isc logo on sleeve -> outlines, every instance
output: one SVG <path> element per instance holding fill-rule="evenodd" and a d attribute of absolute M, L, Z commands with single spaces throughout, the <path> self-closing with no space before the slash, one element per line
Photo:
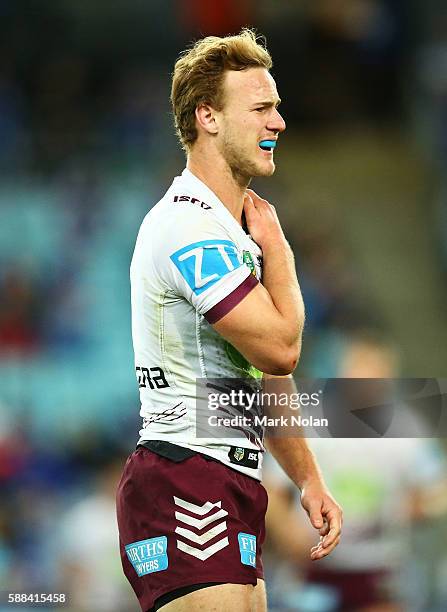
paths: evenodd
<path fill-rule="evenodd" d="M 172 261 L 195 294 L 198 295 L 212 286 L 227 274 L 243 265 L 242 261 L 239 257 L 235 244 L 230 241 L 222 240 L 205 240 L 188 245 L 177 251 L 170 256 Z"/>

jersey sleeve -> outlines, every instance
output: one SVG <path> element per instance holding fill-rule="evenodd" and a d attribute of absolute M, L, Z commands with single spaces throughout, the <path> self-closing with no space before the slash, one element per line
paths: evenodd
<path fill-rule="evenodd" d="M 243 260 L 243 254 L 238 248 L 226 229 L 212 216 L 205 218 L 192 207 L 178 217 L 168 232 L 163 232 L 163 243 L 157 251 L 157 269 L 163 281 L 175 294 L 188 300 L 211 324 L 216 322 L 236 306 L 259 282 Z"/>

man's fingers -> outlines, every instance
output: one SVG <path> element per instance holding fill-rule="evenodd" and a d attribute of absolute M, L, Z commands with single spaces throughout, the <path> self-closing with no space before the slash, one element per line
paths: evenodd
<path fill-rule="evenodd" d="M 338 544 L 340 540 L 340 535 L 334 541 L 330 547 L 324 548 L 321 542 L 318 545 L 311 548 L 311 560 L 318 560 L 327 556 L 333 551 Z"/>
<path fill-rule="evenodd" d="M 324 521 L 323 517 L 321 513 L 321 509 L 319 505 L 312 505 L 308 510 L 308 512 L 311 523 L 316 529 L 320 529 L 324 527 Z"/>
<path fill-rule="evenodd" d="M 340 542 L 341 536 L 337 536 L 330 546 L 326 547 L 323 546 L 322 548 L 321 557 L 326 556 L 332 552 L 338 544 Z"/>
<path fill-rule="evenodd" d="M 247 189 L 246 192 L 252 199 L 253 203 L 254 203 L 255 207 L 260 207 L 268 210 L 273 209 L 273 206 L 266 200 L 262 198 L 255 192 L 251 189 Z"/>
<path fill-rule="evenodd" d="M 329 530 L 328 534 L 323 537 L 322 544 L 324 548 L 326 548 L 330 546 L 336 538 L 340 536 L 340 528 L 336 528 L 334 527 Z"/>
<path fill-rule="evenodd" d="M 311 560 L 318 560 L 330 554 L 338 544 L 340 540 L 342 521 L 342 513 L 340 508 L 336 505 L 331 504 L 328 512 L 323 506 L 323 513 L 322 522 L 319 527 L 320 539 L 319 543 L 315 546 L 311 548 Z M 316 526 L 318 514 L 322 514 L 317 512 L 315 507 L 310 509 L 309 515 L 311 519 L 312 524 Z"/>
<path fill-rule="evenodd" d="M 250 194 L 246 193 L 245 195 L 244 202 L 244 211 L 247 222 L 247 224 L 249 223 L 250 219 L 252 219 L 256 211 L 256 209 L 252 198 Z"/>
<path fill-rule="evenodd" d="M 333 509 L 326 515 L 326 519 L 328 522 L 328 528 L 327 534 L 322 533 L 323 537 L 322 541 L 324 549 L 330 546 L 336 538 L 340 536 L 341 530 L 341 513 L 339 510 Z"/>
<path fill-rule="evenodd" d="M 250 196 L 254 202 L 255 204 L 256 202 L 257 201 L 264 201 L 254 190 L 247 188 L 246 190 L 246 194 Z"/>
<path fill-rule="evenodd" d="M 254 204 L 252 196 L 247 192 L 245 193 L 244 202 L 244 208 L 254 206 Z"/>
<path fill-rule="evenodd" d="M 258 195 L 253 192 L 253 190 L 247 189 L 245 193 L 245 199 L 246 201 L 248 199 L 252 206 L 255 210 L 260 203 L 260 199 Z M 244 207 L 245 205 L 245 201 L 244 202 Z"/>
<path fill-rule="evenodd" d="M 330 527 L 328 522 L 325 518 L 323 526 L 319 531 L 320 536 L 326 536 L 328 533 L 330 529 Z"/>

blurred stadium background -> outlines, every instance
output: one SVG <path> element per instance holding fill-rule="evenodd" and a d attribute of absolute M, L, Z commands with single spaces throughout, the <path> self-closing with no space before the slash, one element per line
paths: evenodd
<path fill-rule="evenodd" d="M 266 35 L 288 128 L 277 151 L 277 171 L 272 179 L 256 181 L 255 188 L 275 203 L 294 249 L 307 309 L 307 325 L 298 376 L 339 376 L 342 356 L 359 330 L 386 340 L 398 356 L 400 375 L 410 377 L 445 377 L 447 358 L 446 294 L 447 246 L 447 13 L 442 0 L 188 0 L 116 0 L 112 3 L 67 0 L 0 0 L 0 588 L 70 592 L 73 610 L 136 611 L 137 605 L 122 577 L 115 542 L 113 489 L 122 463 L 135 444 L 139 420 L 130 331 L 128 270 L 137 230 L 145 214 L 182 169 L 185 161 L 174 136 L 169 105 L 170 73 L 179 51 L 201 35 L 234 33 L 247 24 Z M 445 513 L 410 512 L 405 569 L 411 572 L 398 588 L 406 610 L 447 610 L 447 575 Z M 272 565 L 285 564 L 289 573 L 271 581 L 272 610 L 331 611 L 331 601 L 313 592 L 306 598 L 305 561 L 271 545 Z M 293 511 L 287 524 L 291 531 L 302 521 L 302 514 Z M 280 485 L 272 469 L 273 488 Z"/>

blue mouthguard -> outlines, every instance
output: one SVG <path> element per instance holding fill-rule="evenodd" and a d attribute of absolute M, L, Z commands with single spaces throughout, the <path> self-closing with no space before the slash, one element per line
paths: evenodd
<path fill-rule="evenodd" d="M 277 143 L 275 140 L 264 140 L 259 143 L 260 148 L 261 147 L 275 148 Z"/>

